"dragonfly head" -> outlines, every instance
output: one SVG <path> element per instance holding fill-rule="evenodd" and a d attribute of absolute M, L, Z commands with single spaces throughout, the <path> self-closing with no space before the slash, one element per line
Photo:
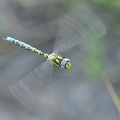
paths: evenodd
<path fill-rule="evenodd" d="M 61 68 L 63 69 L 67 69 L 67 70 L 71 69 L 71 65 L 72 65 L 70 61 L 70 59 L 66 58 L 65 57 L 61 63 Z"/>

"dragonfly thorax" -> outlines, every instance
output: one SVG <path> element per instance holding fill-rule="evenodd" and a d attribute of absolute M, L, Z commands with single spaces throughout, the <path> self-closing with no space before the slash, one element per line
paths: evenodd
<path fill-rule="evenodd" d="M 54 53 L 53 53 L 49 55 L 47 60 L 53 61 L 53 60 L 57 58 L 58 54 Z"/>
<path fill-rule="evenodd" d="M 49 55 L 47 60 L 49 60 L 52 65 L 53 63 L 53 65 L 62 69 L 70 69 L 71 68 L 71 64 L 70 59 L 64 57 L 55 53 L 53 53 Z"/>

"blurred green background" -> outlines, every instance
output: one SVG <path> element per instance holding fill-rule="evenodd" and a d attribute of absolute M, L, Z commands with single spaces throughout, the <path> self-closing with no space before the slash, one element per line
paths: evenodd
<path fill-rule="evenodd" d="M 112 1 L 113 0 L 0 0 L 0 120 L 62 120 L 119 120 L 120 118 L 120 73 L 119 75 L 120 69 L 120 1 L 116 0 Z M 60 70 L 55 69 L 54 72 L 54 80 L 55 78 L 54 87 L 55 85 L 54 92 L 49 94 L 50 100 L 49 102 L 42 106 L 42 110 L 37 113 L 27 108 L 16 99 L 10 92 L 8 88 L 10 86 L 17 82 L 20 79 L 39 65 L 44 62 L 44 59 L 38 56 L 24 50 L 16 46 L 2 40 L 2 37 L 8 35 L 15 38 L 28 43 L 33 46 L 41 50 L 46 52 L 51 53 L 54 45 L 54 40 L 57 32 L 58 26 L 58 19 L 63 16 L 71 10 L 73 6 L 81 4 L 81 2 L 85 4 L 101 19 L 105 26 L 107 30 L 106 35 L 102 37 L 97 40 L 89 42 L 86 44 L 72 49 L 64 54 L 71 58 L 73 64 L 71 72 L 64 72 Z"/>

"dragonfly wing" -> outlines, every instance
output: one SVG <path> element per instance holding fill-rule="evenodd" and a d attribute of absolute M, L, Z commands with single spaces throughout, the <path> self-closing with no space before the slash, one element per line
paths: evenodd
<path fill-rule="evenodd" d="M 52 83 L 52 79 L 50 77 L 52 77 L 51 74 L 52 76 L 52 72 L 53 66 L 48 62 L 50 61 L 47 61 L 45 62 L 41 65 L 39 66 L 34 70 L 28 74 L 16 84 L 12 86 L 10 86 L 10 90 L 15 97 L 16 98 L 24 105 L 28 107 L 33 110 L 37 110 L 40 109 L 43 104 L 47 103 L 48 98 L 49 94 L 48 96 L 49 93 L 52 89 L 51 85 Z M 49 80 L 48 78 L 49 77 Z"/>
<path fill-rule="evenodd" d="M 60 18 L 60 23 L 58 28 L 58 32 L 57 33 L 55 42 L 54 51 L 58 52 L 60 53 L 65 51 L 69 49 L 74 46 L 82 44 L 88 42 L 92 40 L 95 40 L 105 35 L 106 33 L 106 29 L 104 25 L 100 19 L 87 7 L 82 4 L 81 6 L 74 8 L 73 9 L 69 11 L 68 15 L 65 15 L 61 20 Z"/>

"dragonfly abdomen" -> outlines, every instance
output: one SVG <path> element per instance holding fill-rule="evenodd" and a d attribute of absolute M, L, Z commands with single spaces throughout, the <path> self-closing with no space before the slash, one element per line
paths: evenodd
<path fill-rule="evenodd" d="M 33 52 L 38 54 L 39 55 L 43 55 L 46 59 L 48 55 L 45 53 L 44 53 L 41 51 L 25 43 L 15 39 L 11 37 L 5 37 L 7 38 L 3 38 L 3 39 L 15 44 L 16 45 L 20 46 L 21 47 L 26 49 L 27 50 L 31 50 Z"/>

